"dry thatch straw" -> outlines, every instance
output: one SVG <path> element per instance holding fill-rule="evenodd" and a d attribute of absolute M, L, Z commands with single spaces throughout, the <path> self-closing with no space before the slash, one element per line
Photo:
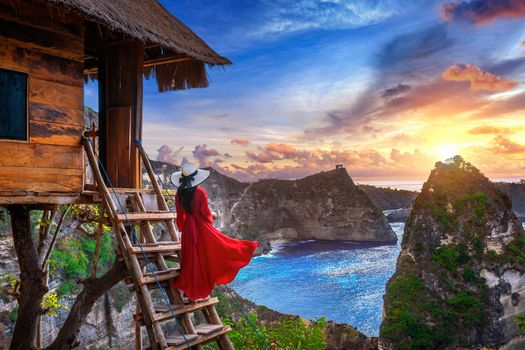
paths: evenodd
<path fill-rule="evenodd" d="M 47 0 L 52 4 L 69 9 L 88 20 L 101 24 L 111 30 L 119 32 L 142 41 L 148 45 L 158 45 L 166 51 L 166 55 L 181 55 L 188 56 L 186 60 L 155 65 L 145 68 L 145 77 L 155 76 L 160 92 L 164 91 L 200 87 L 206 87 L 208 83 L 205 66 L 224 65 L 232 63 L 228 59 L 219 55 L 213 50 L 196 34 L 155 0 Z"/>

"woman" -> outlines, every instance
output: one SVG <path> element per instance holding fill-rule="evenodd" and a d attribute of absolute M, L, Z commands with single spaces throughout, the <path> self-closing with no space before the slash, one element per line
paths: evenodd
<path fill-rule="evenodd" d="M 181 268 L 179 277 L 172 282 L 172 287 L 182 290 L 191 301 L 208 297 L 215 285 L 230 283 L 235 277 L 240 269 L 248 264 L 258 244 L 257 242 L 238 240 L 225 236 L 213 226 L 213 221 L 217 215 L 209 209 L 206 191 L 198 185 L 208 178 L 210 174 L 209 170 L 197 169 L 192 163 L 184 163 L 180 171 L 173 174 L 171 178 L 173 184 L 178 187 L 176 197 L 177 225 L 182 234 Z"/>

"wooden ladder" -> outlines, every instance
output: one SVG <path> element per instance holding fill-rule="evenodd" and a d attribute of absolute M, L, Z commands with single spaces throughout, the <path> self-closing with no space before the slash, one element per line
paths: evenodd
<path fill-rule="evenodd" d="M 135 340 L 135 349 L 142 349 L 142 326 L 146 327 L 151 350 L 159 349 L 180 350 L 189 348 L 202 350 L 205 343 L 216 340 L 220 350 L 234 350 L 227 333 L 232 328 L 222 324 L 215 307 L 218 302 L 218 298 L 213 298 L 192 302 L 185 298 L 180 290 L 171 288 L 169 281 L 178 276 L 181 247 L 175 224 L 175 214 L 170 211 L 154 173 L 150 162 L 142 147 L 137 147 L 154 189 L 108 188 L 100 171 L 96 155 L 89 139 L 84 138 L 84 147 L 94 176 L 95 182 L 113 227 L 120 251 L 130 274 L 125 283 L 133 284 L 137 295 L 137 312 L 134 316 L 136 333 Z M 170 238 L 158 241 L 154 233 L 154 225 L 163 224 Z M 170 306 L 166 301 L 156 304 L 152 294 L 161 293 L 163 301 L 168 299 Z"/>

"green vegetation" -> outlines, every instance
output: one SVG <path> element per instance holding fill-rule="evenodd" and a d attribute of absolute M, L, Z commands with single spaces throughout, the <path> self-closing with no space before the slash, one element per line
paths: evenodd
<path fill-rule="evenodd" d="M 42 302 L 41 303 L 42 308 L 45 310 L 45 314 L 55 317 L 58 316 L 57 310 L 61 309 L 65 309 L 65 310 L 69 309 L 68 307 L 60 303 L 59 300 L 57 293 L 46 293 L 43 298 Z"/>
<path fill-rule="evenodd" d="M 525 316 L 520 315 L 515 317 L 515 320 L 517 324 L 518 329 L 521 331 L 525 331 Z"/>
<path fill-rule="evenodd" d="M 400 350 L 409 349 L 427 349 L 436 348 L 438 338 L 432 326 L 424 321 L 425 315 L 436 313 L 439 314 L 437 307 L 431 303 L 421 301 L 430 300 L 426 297 L 428 292 L 423 282 L 416 274 L 398 277 L 392 280 L 387 288 L 386 312 L 388 316 L 381 325 L 381 333 L 385 338 L 398 344 Z"/>
<path fill-rule="evenodd" d="M 297 317 L 285 317 L 275 323 L 267 324 L 261 322 L 255 313 L 249 313 L 248 316 L 252 323 L 256 325 L 258 331 L 268 344 L 275 344 L 279 350 L 320 350 L 324 349 L 326 345 L 324 335 L 327 324 L 326 320 L 323 318 L 310 322 L 308 322 Z M 229 335 L 235 349 L 244 350 L 264 349 L 264 346 L 255 331 L 247 320 L 243 319 L 236 323 L 225 317 L 225 323 L 231 326 L 232 330 Z M 205 347 L 206 350 L 217 349 L 216 344 L 210 344 Z"/>
<path fill-rule="evenodd" d="M 445 268 L 449 271 L 455 271 L 461 266 L 465 264 L 470 261 L 470 257 L 468 253 L 468 249 L 466 245 L 462 243 L 457 244 L 452 244 L 447 246 L 443 246 L 436 249 L 432 254 L 431 259 L 439 266 Z"/>
<path fill-rule="evenodd" d="M 445 318 L 450 322 L 456 322 L 458 319 L 463 321 L 464 326 L 468 326 L 474 323 L 480 323 L 482 320 L 485 312 L 486 306 L 480 299 L 478 295 L 470 291 L 462 291 L 448 298 L 447 303 L 448 309 L 447 307 Z"/>
<path fill-rule="evenodd" d="M 131 299 L 132 297 L 132 293 L 125 285 L 121 284 L 118 284 L 112 288 L 109 292 L 109 293 L 114 301 L 113 304 L 114 308 L 120 313 L 127 304 Z"/>
<path fill-rule="evenodd" d="M 94 239 L 82 236 L 76 238 L 72 236 L 68 236 L 61 239 L 52 253 L 49 261 L 51 274 L 60 274 L 64 280 L 58 291 L 59 296 L 71 295 L 78 291 L 80 287 L 76 282 L 80 279 L 84 279 L 89 276 L 93 267 L 94 255 L 96 243 Z M 115 256 L 114 244 L 109 233 L 104 233 L 100 241 L 100 248 L 97 274 L 101 275 L 110 268 Z"/>
<path fill-rule="evenodd" d="M 463 272 L 463 277 L 465 281 L 471 283 L 476 281 L 477 279 L 476 272 L 474 269 L 470 268 L 465 268 Z"/>
<path fill-rule="evenodd" d="M 487 251 L 486 256 L 489 260 L 495 263 L 503 265 L 509 263 L 513 263 L 525 264 L 525 234 L 521 233 L 515 239 L 508 244 L 503 253 L 499 254 L 491 250 Z"/>

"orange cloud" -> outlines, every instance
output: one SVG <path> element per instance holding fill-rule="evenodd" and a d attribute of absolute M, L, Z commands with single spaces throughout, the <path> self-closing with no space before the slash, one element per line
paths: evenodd
<path fill-rule="evenodd" d="M 233 139 L 229 141 L 232 144 L 236 144 L 242 146 L 246 146 L 252 143 L 249 140 L 245 139 Z"/>
<path fill-rule="evenodd" d="M 484 72 L 477 66 L 470 64 L 454 64 L 447 68 L 442 74 L 442 79 L 449 81 L 465 81 L 470 83 L 470 88 L 473 90 L 477 90 L 498 91 L 498 92 L 511 90 L 519 84 L 514 81 L 506 79 L 502 77 L 489 72 Z"/>
<path fill-rule="evenodd" d="M 471 0 L 467 1 L 463 0 L 450 3 L 444 3 L 441 8 L 441 16 L 448 21 L 465 21 L 479 25 L 492 23 L 498 19 L 503 18 L 515 19 L 525 17 L 525 2 L 522 0 Z"/>
<path fill-rule="evenodd" d="M 493 148 L 493 152 L 500 154 L 521 154 L 525 155 L 525 145 L 519 144 L 508 139 L 500 135 L 496 137 L 492 142 Z"/>
<path fill-rule="evenodd" d="M 468 133 L 474 135 L 499 134 L 506 133 L 511 133 L 512 131 L 511 129 L 507 128 L 486 125 L 484 126 L 480 126 L 469 130 Z"/>

